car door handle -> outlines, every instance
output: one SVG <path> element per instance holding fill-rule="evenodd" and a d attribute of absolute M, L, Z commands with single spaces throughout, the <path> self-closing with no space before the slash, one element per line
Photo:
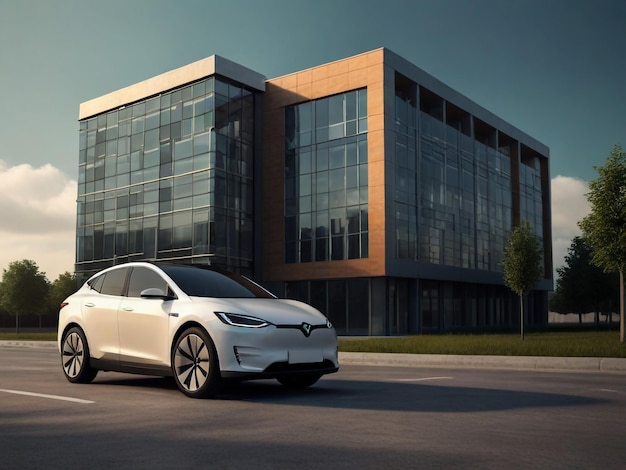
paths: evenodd
<path fill-rule="evenodd" d="M 93 303 L 90 302 L 83 304 L 87 307 L 93 307 L 96 305 Z"/>
<path fill-rule="evenodd" d="M 135 310 L 131 307 L 123 307 L 122 310 L 127 311 L 132 311 Z"/>

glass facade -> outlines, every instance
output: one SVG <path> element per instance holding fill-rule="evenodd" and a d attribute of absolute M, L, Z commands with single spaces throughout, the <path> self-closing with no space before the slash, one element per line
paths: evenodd
<path fill-rule="evenodd" d="M 287 107 L 285 113 L 285 263 L 291 263 L 368 258 L 367 101 L 366 88 Z"/>
<path fill-rule="evenodd" d="M 173 260 L 177 259 L 225 266 L 236 271 L 252 273 L 253 246 L 254 94 L 246 88 L 217 77 L 210 77 L 195 83 L 80 121 L 76 272 L 84 276 L 111 265 L 134 260 Z"/>
<path fill-rule="evenodd" d="M 418 183 L 417 132 L 416 85 L 409 83 L 402 86 L 396 82 L 395 105 L 395 138 L 395 184 L 393 193 L 395 214 L 396 240 L 396 251 L 395 256 L 399 259 L 418 260 L 417 227 L 418 205 Z"/>
<path fill-rule="evenodd" d="M 285 295 L 311 304 L 328 316 L 340 335 L 395 335 L 439 333 L 449 331 L 489 330 L 509 327 L 519 324 L 519 306 L 517 297 L 506 286 L 409 278 L 385 277 L 306 281 L 291 281 L 286 283 Z M 542 325 L 546 304 L 541 293 L 531 291 L 526 300 L 526 313 L 528 324 Z"/>
<path fill-rule="evenodd" d="M 395 103 L 395 179 L 394 196 L 396 239 L 396 258 L 417 260 L 446 266 L 502 272 L 501 262 L 512 224 L 513 205 L 512 196 L 511 163 L 507 147 L 497 149 L 472 137 L 470 124 L 472 117 L 453 107 L 447 114 L 447 103 L 440 99 L 417 108 L 417 85 L 405 82 L 396 86 Z M 541 190 L 528 195 L 534 209 L 537 203 L 541 209 Z M 434 100 L 423 92 L 424 100 Z M 539 223 L 537 230 L 543 230 Z"/>
<path fill-rule="evenodd" d="M 520 165 L 520 209 L 521 219 L 529 221 L 531 225 L 535 230 L 536 235 L 543 240 L 543 220 L 542 201 L 541 174 L 539 168 L 539 163 L 537 158 L 532 158 L 525 164 Z"/>
<path fill-rule="evenodd" d="M 284 295 L 310 303 L 327 315 L 341 335 L 396 335 L 507 328 L 519 323 L 517 297 L 502 283 L 481 284 L 471 281 L 474 271 L 485 271 L 492 283 L 502 272 L 502 258 L 513 225 L 515 171 L 519 171 L 519 218 L 530 221 L 539 236 L 543 234 L 540 158 L 519 142 L 440 96 L 403 76 L 395 74 L 393 129 L 385 128 L 385 139 L 392 139 L 393 154 L 384 156 L 386 161 L 392 161 L 393 185 L 384 192 L 392 201 L 395 234 L 393 248 L 385 257 L 439 266 L 434 276 L 398 277 L 389 271 L 385 277 L 287 281 Z M 286 263 L 346 258 L 332 255 L 335 245 L 327 239 L 335 234 L 332 216 L 330 228 L 317 222 L 320 210 L 325 223 L 332 190 L 348 191 L 352 186 L 346 172 L 350 162 L 360 162 L 358 154 L 349 158 L 346 143 L 353 144 L 355 138 L 337 134 L 331 139 L 330 125 L 347 130 L 337 110 L 335 121 L 322 119 L 331 114 L 329 100 L 336 99 L 335 110 L 345 109 L 348 93 L 286 108 L 285 181 Z M 527 318 L 529 324 L 543 324 L 546 305 L 545 293 L 535 292 L 528 295 Z M 329 187 L 329 172 L 338 167 L 347 186 Z M 333 163 L 331 147 L 340 148 Z M 448 276 L 466 280 L 444 280 Z"/>

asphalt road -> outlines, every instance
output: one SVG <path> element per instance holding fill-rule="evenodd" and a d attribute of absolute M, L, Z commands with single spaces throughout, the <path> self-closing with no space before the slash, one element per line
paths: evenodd
<path fill-rule="evenodd" d="M 272 469 L 308 469 L 489 468 L 612 469 L 623 468 L 626 457 L 626 374 L 437 368 L 343 365 L 339 373 L 326 377 L 310 389 L 293 392 L 272 381 L 251 382 L 229 387 L 217 400 L 195 400 L 184 397 L 170 380 L 101 372 L 92 385 L 71 385 L 63 376 L 56 351 L 50 348 L 0 348 L 0 469 L 80 468 L 99 469 L 151 468 Z"/>

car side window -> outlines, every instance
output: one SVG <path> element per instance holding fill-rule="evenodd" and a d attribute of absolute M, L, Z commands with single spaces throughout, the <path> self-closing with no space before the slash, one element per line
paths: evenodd
<path fill-rule="evenodd" d="M 89 286 L 94 290 L 98 292 L 101 292 L 102 286 L 104 279 L 105 275 L 101 275 L 90 281 L 88 282 Z"/>
<path fill-rule="evenodd" d="M 102 294 L 121 296 L 123 295 L 123 289 L 125 284 L 128 268 L 121 268 L 110 271 L 108 271 L 105 275 L 100 292 Z"/>
<path fill-rule="evenodd" d="M 156 272 L 147 268 L 141 267 L 134 267 L 132 270 L 129 282 L 128 293 L 128 297 L 140 297 L 143 290 L 150 288 L 157 288 L 162 290 L 164 294 L 168 294 L 168 283 Z"/>

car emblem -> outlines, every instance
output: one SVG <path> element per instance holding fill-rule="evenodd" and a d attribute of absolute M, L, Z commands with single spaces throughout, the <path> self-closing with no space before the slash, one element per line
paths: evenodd
<path fill-rule="evenodd" d="M 305 337 L 309 337 L 310 334 L 312 329 L 312 325 L 304 322 L 301 324 L 301 327 L 302 331 L 305 336 Z"/>

